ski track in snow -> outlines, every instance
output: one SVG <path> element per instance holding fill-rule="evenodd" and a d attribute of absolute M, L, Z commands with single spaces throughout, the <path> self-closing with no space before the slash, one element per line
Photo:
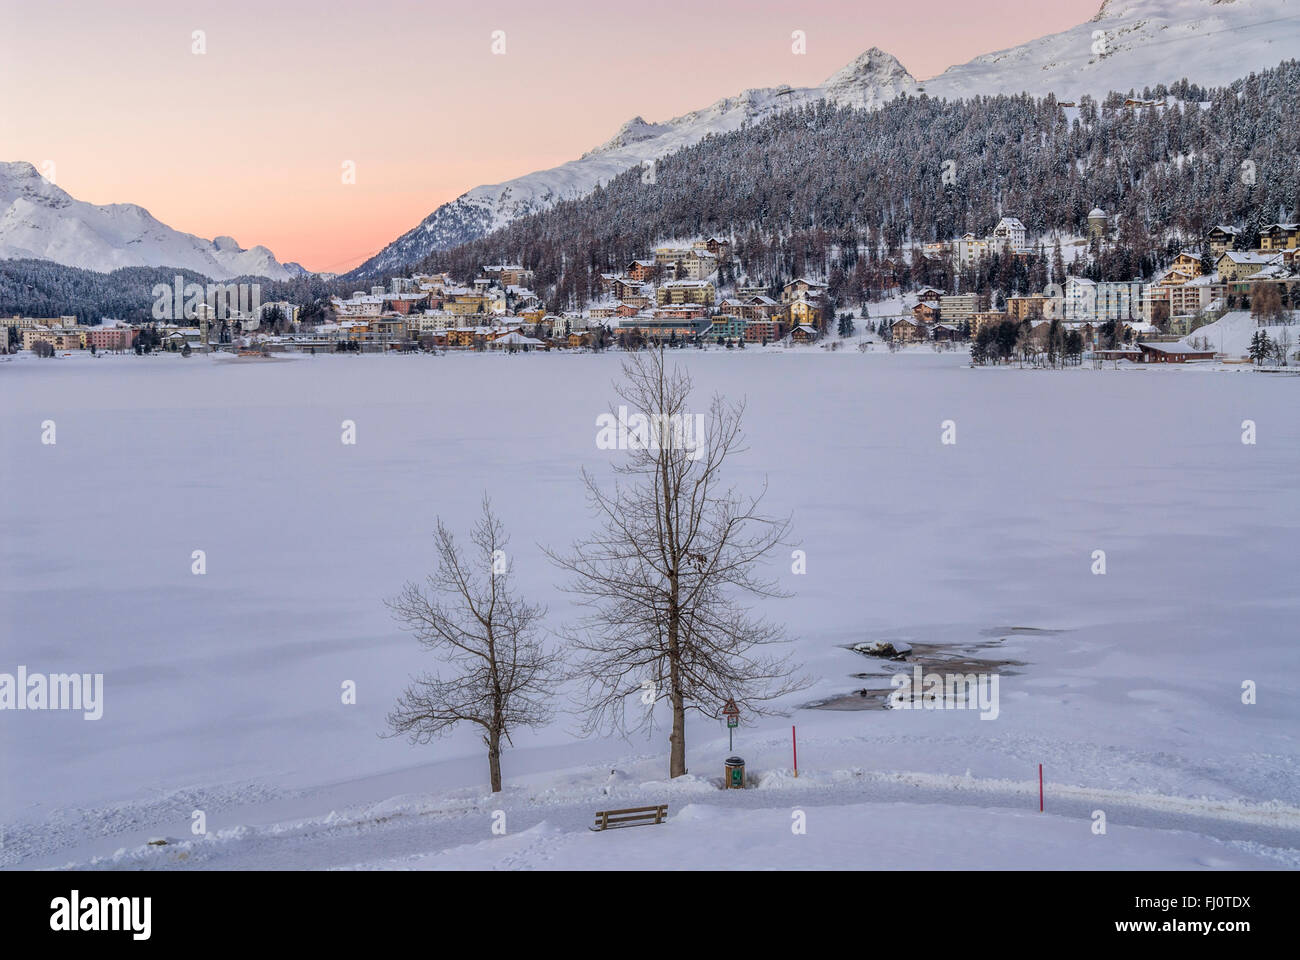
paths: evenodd
<path fill-rule="evenodd" d="M 875 772 L 851 769 L 795 779 L 789 771 L 770 774 L 746 791 L 721 791 L 716 782 L 688 776 L 683 783 L 648 784 L 577 798 L 567 792 L 552 794 L 509 789 L 498 797 L 441 801 L 399 798 L 355 810 L 289 822 L 223 829 L 204 839 L 173 840 L 164 846 L 144 845 L 67 866 L 89 869 L 182 869 L 400 868 L 457 847 L 478 843 L 490 836 L 493 811 L 504 810 L 511 837 L 527 831 L 540 831 L 528 847 L 501 860 L 496 866 L 536 866 L 532 852 L 567 834 L 587 832 L 595 810 L 626 805 L 670 804 L 670 816 L 687 804 L 715 807 L 722 812 L 849 806 L 860 808 L 864 826 L 871 824 L 877 805 L 902 803 L 968 807 L 1036 813 L 1037 784 L 910 772 Z M 1094 810 L 1104 808 L 1111 829 L 1123 826 L 1198 834 L 1276 861 L 1278 866 L 1300 867 L 1300 808 L 1067 786 L 1047 782 L 1047 816 L 1089 822 Z M 870 858 L 871 846 L 863 843 L 862 856 Z"/>

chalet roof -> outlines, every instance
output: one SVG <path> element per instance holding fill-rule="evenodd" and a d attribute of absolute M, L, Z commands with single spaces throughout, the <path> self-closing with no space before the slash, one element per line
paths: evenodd
<path fill-rule="evenodd" d="M 1142 350 L 1170 354 L 1201 354 L 1212 353 L 1214 351 L 1194 348 L 1180 342 L 1168 343 L 1162 343 L 1142 342 L 1137 345 Z"/>
<path fill-rule="evenodd" d="M 1225 251 L 1220 259 L 1225 257 L 1238 264 L 1268 264 L 1280 262 L 1280 254 L 1249 251 Z"/>

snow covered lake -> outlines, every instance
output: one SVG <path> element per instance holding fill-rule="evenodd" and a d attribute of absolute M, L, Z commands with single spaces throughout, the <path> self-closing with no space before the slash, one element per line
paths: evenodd
<path fill-rule="evenodd" d="M 645 844 L 687 866 L 722 866 L 702 832 L 790 841 L 790 807 L 808 803 L 808 840 L 790 866 L 871 866 L 906 845 L 914 866 L 1300 866 L 1300 638 L 1299 378 L 1202 369 L 1066 370 L 969 369 L 962 354 L 681 350 L 696 382 L 700 411 L 712 391 L 747 400 L 748 448 L 729 475 L 744 490 L 768 481 L 767 512 L 791 515 L 807 573 L 773 567 L 792 597 L 764 608 L 789 626 L 791 654 L 816 681 L 786 704 L 790 716 L 742 721 L 735 742 L 757 789 L 731 795 L 714 789 L 728 747 L 725 727 L 696 715 L 687 723 L 691 777 L 667 783 L 667 731 L 650 740 L 578 740 L 576 713 L 521 739 L 504 754 L 505 796 L 488 795 L 482 742 L 469 729 L 424 748 L 379 736 L 400 689 L 429 657 L 391 621 L 382 601 L 431 567 L 434 517 L 466 533 L 485 490 L 508 529 L 516 584 L 559 627 L 573 612 L 539 546 L 562 546 L 591 529 L 578 469 L 607 474 L 618 453 L 596 448 L 596 419 L 613 402 L 619 355 L 318 356 L 277 363 L 232 363 L 205 357 L 17 358 L 0 366 L 0 672 L 103 673 L 102 718 L 69 711 L 0 711 L 0 866 L 104 865 L 389 866 L 621 866 L 584 829 L 592 810 L 671 798 L 679 843 Z M 997 641 L 996 656 L 1024 664 L 1001 678 L 997 719 L 973 711 L 815 710 L 805 705 L 860 690 L 869 662 L 849 645 L 885 637 L 919 644 Z M 829 842 L 857 821 L 915 834 L 913 843 Z M 510 838 L 492 837 L 490 812 L 509 809 Z M 440 826 L 411 837 L 394 810 Z M 791 776 L 790 724 L 798 724 L 800 778 Z M 1110 835 L 1090 831 L 1094 809 L 1109 810 Z M 954 824 L 931 850 L 923 839 L 937 822 Z M 204 811 L 209 837 L 191 836 L 192 811 Z M 1037 764 L 1047 781 L 1045 814 L 1037 813 Z M 1256 443 L 1242 443 L 1243 420 L 1255 421 Z M 356 683 L 357 703 L 342 703 L 343 682 Z M 340 442 L 347 420 L 355 423 L 356 445 Z M 193 551 L 204 551 L 206 573 L 193 574 Z"/>

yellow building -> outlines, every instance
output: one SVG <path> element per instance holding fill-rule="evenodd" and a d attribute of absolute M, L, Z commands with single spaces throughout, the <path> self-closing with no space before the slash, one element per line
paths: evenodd
<path fill-rule="evenodd" d="M 22 330 L 23 348 L 30 351 L 36 343 L 41 342 L 49 343 L 57 350 L 85 349 L 85 331 L 80 329 L 59 327 L 53 328 L 39 326 Z"/>
<path fill-rule="evenodd" d="M 1216 268 L 1223 281 L 1228 282 L 1244 279 L 1258 272 L 1266 266 L 1279 261 L 1279 255 L 1258 252 L 1227 251 L 1216 261 Z"/>
<path fill-rule="evenodd" d="M 1300 243 L 1300 223 L 1275 223 L 1268 225 L 1261 229 L 1260 238 L 1260 250 L 1275 252 L 1288 249 L 1296 249 Z"/>
<path fill-rule="evenodd" d="M 788 306 L 788 316 L 791 326 L 807 325 L 815 327 L 821 318 L 821 311 L 817 305 L 805 300 L 794 300 Z"/>
<path fill-rule="evenodd" d="M 460 316 L 488 313 L 489 298 L 481 295 L 461 294 L 443 304 L 443 309 L 448 312 Z"/>
<path fill-rule="evenodd" d="M 677 280 L 665 283 L 656 290 L 656 300 L 659 305 L 693 303 L 711 307 L 715 303 L 716 293 L 712 282 L 700 280 Z"/>
<path fill-rule="evenodd" d="M 1204 268 L 1200 256 L 1184 250 L 1174 260 L 1171 269 L 1187 274 L 1192 278 L 1198 277 L 1204 274 Z"/>
<path fill-rule="evenodd" d="M 1006 299 L 1006 312 L 1009 318 L 1017 321 L 1032 320 L 1061 316 L 1063 309 L 1063 297 L 1050 297 L 1037 293 L 1027 296 L 1011 296 Z"/>
<path fill-rule="evenodd" d="M 451 328 L 446 331 L 447 341 L 447 347 L 470 347 L 474 345 L 476 339 L 484 336 L 482 329 L 475 327 L 465 327 L 461 328 Z"/>

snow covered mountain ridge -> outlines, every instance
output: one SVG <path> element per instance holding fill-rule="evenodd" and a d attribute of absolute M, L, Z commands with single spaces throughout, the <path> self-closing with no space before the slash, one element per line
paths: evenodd
<path fill-rule="evenodd" d="M 929 95 L 949 99 L 983 95 L 1029 93 L 1039 97 L 1053 92 L 1059 99 L 1074 100 L 1086 93 L 1098 98 L 1111 91 L 1125 92 L 1185 79 L 1207 87 L 1226 85 L 1256 70 L 1269 68 L 1300 54 L 1300 10 L 1293 0 L 1105 0 L 1096 15 L 1085 24 L 1008 49 L 986 54 L 944 72 L 922 85 Z"/>
<path fill-rule="evenodd" d="M 143 207 L 125 203 L 97 205 L 75 199 L 64 190 L 44 178 L 30 162 L 0 162 L 0 259 L 34 258 L 101 272 L 134 266 L 166 266 L 190 269 L 218 281 L 241 276 L 258 276 L 281 281 L 306 272 L 299 264 L 280 264 L 270 250 L 261 245 L 245 250 L 232 237 L 220 236 L 211 241 L 176 230 L 157 220 Z"/>
<path fill-rule="evenodd" d="M 780 111 L 821 100 L 855 108 L 876 109 L 900 95 L 925 95 L 945 99 L 1004 94 L 1055 95 L 1066 101 L 1183 80 L 1217 87 L 1300 54 L 1300 10 L 1294 0 L 1106 0 L 1092 19 L 1071 29 L 976 58 L 919 83 L 894 56 L 874 46 L 815 88 L 754 88 L 662 123 L 649 123 L 639 116 L 625 123 L 611 139 L 569 163 L 498 184 L 480 186 L 443 205 L 355 271 L 355 276 L 397 270 L 431 253 L 483 236 L 515 219 L 586 194 L 614 176 L 695 143 L 711 133 L 729 132 Z"/>
<path fill-rule="evenodd" d="M 827 80 L 825 84 L 810 88 L 777 87 L 751 89 L 662 123 L 647 123 L 640 115 L 625 123 L 614 136 L 578 159 L 549 170 L 535 172 L 503 183 L 477 187 L 441 207 L 353 273 L 381 272 L 400 268 L 438 249 L 445 249 L 484 235 L 516 219 L 545 209 L 562 200 L 581 197 L 619 174 L 689 146 L 710 134 L 730 132 L 779 112 L 824 99 L 845 106 L 875 109 L 900 94 L 916 92 L 917 82 L 896 58 L 874 46 Z"/>

